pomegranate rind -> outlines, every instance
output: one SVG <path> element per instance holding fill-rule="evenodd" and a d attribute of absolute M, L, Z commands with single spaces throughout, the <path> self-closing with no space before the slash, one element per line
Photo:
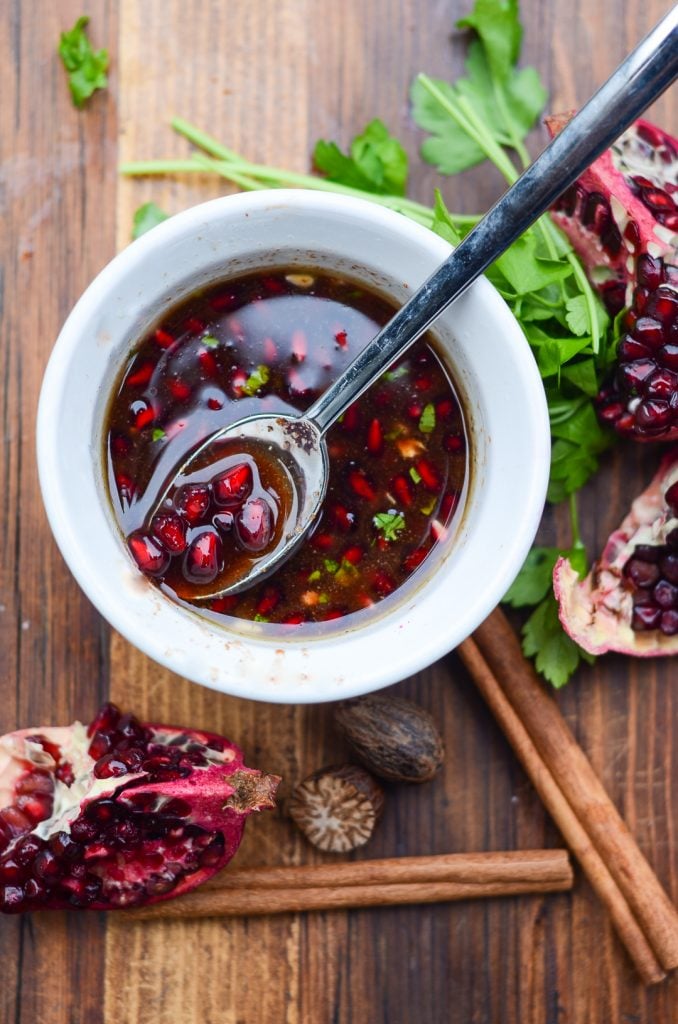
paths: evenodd
<path fill-rule="evenodd" d="M 3 894 L 9 878 L 0 878 L 0 908 L 12 912 L 42 909 L 73 909 L 110 910 L 170 898 L 195 888 L 224 867 L 237 852 L 249 814 L 274 806 L 279 778 L 245 766 L 241 749 L 219 734 L 153 723 L 141 723 L 113 708 L 116 720 L 133 719 L 150 763 L 113 777 L 102 777 L 88 751 L 104 712 L 110 715 L 111 705 L 106 705 L 88 729 L 77 721 L 68 727 L 43 727 L 20 730 L 0 737 L 0 811 L 12 813 L 12 826 L 0 820 L 0 870 L 14 855 L 15 844 L 32 835 L 46 850 L 56 834 L 73 840 L 72 827 L 88 819 L 88 807 L 103 800 L 121 809 L 108 822 L 130 822 L 138 837 L 124 840 L 122 847 L 115 839 L 74 840 L 81 850 L 77 866 L 100 879 L 100 895 L 89 895 L 87 904 L 73 901 L 68 853 L 62 853 L 62 870 L 41 897 L 26 896 L 23 906 L 5 906 Z M 27 783 L 35 777 L 40 784 L 39 794 L 50 794 L 51 805 L 28 831 L 16 823 L 17 793 L 28 793 Z M 178 770 L 165 777 L 150 764 L 154 758 L 167 764 L 171 753 L 196 757 L 182 775 Z M 170 824 L 158 833 L 155 823 L 141 828 L 139 815 L 149 813 L 148 821 L 161 819 L 169 803 L 178 809 L 168 811 Z M 19 886 L 35 876 L 24 860 Z M 172 888 L 158 892 L 157 879 L 164 883 L 169 870 Z M 51 790 L 41 783 L 51 777 Z"/>
<path fill-rule="evenodd" d="M 632 131 L 652 130 L 674 149 L 678 151 L 678 140 L 645 120 L 639 119 L 616 143 L 602 154 L 577 180 L 588 193 L 599 192 L 609 199 L 613 216 L 622 237 L 622 245 L 618 255 L 612 256 L 606 252 L 597 234 L 587 228 L 577 219 L 557 209 L 551 210 L 551 217 L 566 235 L 584 265 L 590 281 L 604 295 L 604 289 L 599 286 L 613 278 L 622 281 L 626 287 L 626 306 L 631 305 L 635 280 L 635 260 L 640 251 L 675 262 L 678 245 L 678 236 L 657 223 L 651 212 L 639 202 L 636 196 L 624 179 L 623 172 L 616 162 L 624 159 L 625 142 Z M 552 138 L 569 122 L 576 111 L 546 117 L 545 122 Z M 624 236 L 630 218 L 628 210 L 633 210 L 633 217 L 638 229 L 640 241 L 638 249 Z"/>
<path fill-rule="evenodd" d="M 631 629 L 632 607 L 632 593 L 623 575 L 624 567 L 638 544 L 661 545 L 669 533 L 678 526 L 678 518 L 672 515 L 664 501 L 664 494 L 678 478 L 678 448 L 664 456 L 657 473 L 647 488 L 632 504 L 630 511 L 608 540 L 601 556 L 584 579 L 580 578 L 566 557 L 558 558 L 553 573 L 553 586 L 559 609 L 559 617 L 564 629 L 577 644 L 590 654 L 598 655 L 613 651 L 640 657 L 668 656 L 678 653 L 678 635 L 668 637 L 657 630 L 642 632 Z"/>

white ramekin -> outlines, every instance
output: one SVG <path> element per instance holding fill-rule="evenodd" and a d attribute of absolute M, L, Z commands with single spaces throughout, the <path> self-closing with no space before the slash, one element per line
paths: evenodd
<path fill-rule="evenodd" d="M 438 547 L 406 585 L 369 611 L 317 626 L 283 627 L 232 620 L 222 628 L 172 603 L 137 572 L 114 521 L 104 480 L 103 422 L 111 387 L 131 348 L 166 307 L 202 285 L 252 268 L 286 265 L 329 267 L 357 277 L 403 302 L 449 253 L 449 245 L 430 231 L 393 212 L 362 200 L 296 190 L 234 195 L 197 206 L 164 222 L 119 254 L 92 283 L 72 311 L 56 343 L 45 374 L 38 411 L 37 450 L 43 500 L 54 536 L 74 576 L 99 611 L 122 635 L 156 661 L 194 681 L 229 694 L 273 702 L 320 702 L 364 693 L 392 683 L 432 663 L 466 637 L 498 603 L 520 568 L 537 528 L 544 501 L 549 461 L 549 425 L 541 380 L 525 338 L 505 303 L 485 279 L 480 280 L 439 319 L 435 332 L 462 395 L 471 436 L 472 472 L 465 512 L 456 534 Z"/>

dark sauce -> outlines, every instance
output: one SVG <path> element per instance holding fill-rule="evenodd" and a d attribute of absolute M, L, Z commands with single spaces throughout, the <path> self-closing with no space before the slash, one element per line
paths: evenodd
<path fill-rule="evenodd" d="M 240 594 L 204 601 L 199 598 L 228 574 L 280 541 L 294 491 L 284 469 L 264 453 L 230 447 L 209 454 L 187 477 L 170 483 L 176 467 L 213 432 L 251 414 L 302 411 L 342 372 L 395 311 L 390 301 L 350 279 L 319 270 L 277 270 L 247 274 L 183 299 L 135 348 L 116 384 L 107 414 L 105 433 L 110 495 L 117 520 L 138 566 L 179 603 L 193 604 L 210 617 L 234 616 L 252 620 L 292 624 L 333 619 L 367 608 L 395 591 L 421 565 L 435 544 L 446 536 L 463 504 L 468 474 L 467 441 L 462 411 L 450 376 L 427 337 L 419 341 L 353 405 L 327 435 L 331 472 L 324 506 L 308 540 L 271 578 Z M 166 501 L 152 523 L 149 515 L 166 491 Z"/>

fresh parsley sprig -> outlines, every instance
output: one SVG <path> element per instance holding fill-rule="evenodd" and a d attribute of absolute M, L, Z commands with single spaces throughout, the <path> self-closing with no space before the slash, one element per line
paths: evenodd
<path fill-rule="evenodd" d="M 61 33 L 58 51 L 67 73 L 72 100 L 76 107 L 82 108 L 89 97 L 98 89 L 105 89 L 108 83 L 106 72 L 108 68 L 109 59 L 107 50 L 103 49 L 97 51 L 93 50 L 86 31 L 90 18 L 86 16 L 80 16 L 71 30 Z"/>

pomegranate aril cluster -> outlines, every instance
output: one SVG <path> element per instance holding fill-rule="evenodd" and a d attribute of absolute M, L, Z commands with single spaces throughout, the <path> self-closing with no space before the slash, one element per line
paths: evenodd
<path fill-rule="evenodd" d="M 618 367 L 612 384 L 601 391 L 598 400 L 599 416 L 623 435 L 658 439 L 678 428 L 678 269 L 643 253 L 638 260 L 638 287 L 635 292 L 633 308 L 626 314 L 625 324 L 627 329 L 618 346 Z"/>
<path fill-rule="evenodd" d="M 624 569 L 624 574 L 633 591 L 633 607 L 632 628 L 637 631 L 659 630 L 667 636 L 678 635 L 678 524 L 669 532 L 664 545 L 637 545 Z M 678 480 L 665 493 L 665 500 L 671 514 L 678 519 Z"/>
<path fill-rule="evenodd" d="M 190 583 L 207 584 L 213 581 L 224 568 L 224 538 L 228 536 L 235 545 L 247 551 L 256 552 L 263 551 L 270 541 L 273 529 L 273 518 L 270 503 L 260 496 L 252 496 L 253 476 L 249 463 L 243 461 L 217 474 L 209 482 L 185 484 L 178 488 L 167 505 L 152 518 L 149 531 L 136 531 L 128 537 L 129 548 L 140 570 L 149 576 L 164 577 L 173 559 L 179 559 L 184 578 Z"/>
<path fill-rule="evenodd" d="M 96 906 L 128 906 L 172 890 L 185 875 L 217 862 L 224 852 L 223 836 L 187 822 L 192 809 L 184 799 L 152 793 L 129 794 L 126 788 L 124 801 L 117 798 L 120 791 L 85 804 L 83 812 L 70 822 L 70 830 L 58 830 L 44 837 L 33 830 L 52 815 L 55 777 L 69 786 L 75 780 L 68 764 L 62 761 L 60 749 L 40 735 L 28 738 L 52 756 L 57 766 L 53 777 L 49 770 L 31 766 L 15 783 L 16 803 L 0 809 L 0 910 L 12 913 L 44 905 L 81 907 Z M 188 777 L 197 768 L 208 767 L 224 747 L 215 739 L 211 748 L 179 733 L 169 744 L 153 742 L 153 733 L 133 715 L 120 713 L 114 705 L 104 705 L 88 729 L 88 754 L 95 760 L 93 775 L 101 780 L 130 776 L 129 784 L 167 783 Z M 143 881 L 138 879 L 140 861 L 143 868 Z"/>

